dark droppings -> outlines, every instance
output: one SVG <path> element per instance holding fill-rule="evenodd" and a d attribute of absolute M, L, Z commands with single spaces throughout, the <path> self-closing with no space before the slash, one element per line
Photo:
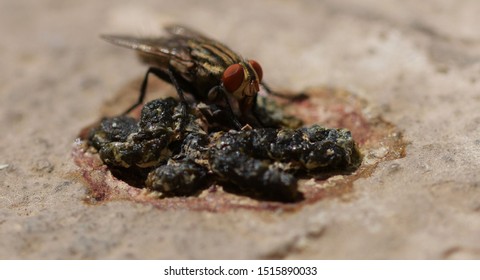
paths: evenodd
<path fill-rule="evenodd" d="M 249 196 L 257 199 L 290 202 L 301 200 L 303 195 L 297 190 L 297 179 L 316 176 L 320 174 L 337 174 L 352 171 L 359 165 L 360 157 L 350 132 L 345 129 L 330 129 L 316 125 L 298 128 L 284 128 L 297 126 L 301 123 L 294 118 L 285 116 L 278 110 L 264 106 L 257 108 L 271 124 L 271 128 L 259 128 L 253 129 L 247 126 L 240 130 L 228 130 L 206 124 L 201 109 L 186 107 L 172 98 L 154 100 L 146 104 L 142 110 L 140 120 L 125 116 L 104 119 L 99 126 L 91 130 L 88 143 L 95 148 L 103 161 L 116 176 L 136 186 L 160 192 L 165 196 L 183 196 L 196 194 L 215 182 L 221 184 L 226 191 Z M 276 116 L 270 112 L 278 112 Z M 187 114 L 181 113 L 187 109 Z"/>
<path fill-rule="evenodd" d="M 200 190 L 204 187 L 206 182 L 208 169 L 204 166 L 197 164 L 194 160 L 186 158 L 188 159 L 174 160 L 170 160 L 164 165 L 158 167 L 149 173 L 145 183 L 147 188 L 165 193 L 167 195 L 190 195 Z"/>

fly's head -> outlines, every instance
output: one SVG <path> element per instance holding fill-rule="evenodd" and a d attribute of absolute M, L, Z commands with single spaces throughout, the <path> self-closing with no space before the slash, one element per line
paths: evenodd
<path fill-rule="evenodd" d="M 259 63 L 254 60 L 248 60 L 233 64 L 226 68 L 222 76 L 222 85 L 226 91 L 234 96 L 240 103 L 243 110 L 251 107 L 260 88 L 259 86 L 262 80 L 263 72 Z"/>

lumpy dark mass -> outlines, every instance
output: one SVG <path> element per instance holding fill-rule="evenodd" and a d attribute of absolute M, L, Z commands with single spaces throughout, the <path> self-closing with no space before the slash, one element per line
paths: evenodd
<path fill-rule="evenodd" d="M 316 125 L 298 128 L 285 128 L 285 124 L 300 123 L 291 117 L 287 117 L 280 113 L 270 118 L 264 117 L 272 124 L 270 128 L 255 128 L 246 127 L 241 130 L 225 130 L 209 132 L 198 110 L 170 98 L 151 101 L 144 106 L 139 120 L 124 116 L 103 119 L 99 126 L 91 130 L 89 137 L 89 144 L 96 149 L 102 160 L 120 178 L 135 178 L 135 185 L 159 192 L 167 196 L 181 196 L 194 195 L 215 182 L 223 185 L 225 190 L 253 197 L 257 199 L 293 202 L 301 199 L 302 195 L 297 188 L 298 178 L 328 173 L 342 173 L 354 170 L 359 165 L 360 157 L 350 132 L 345 129 L 332 129 Z M 270 112 L 275 112 L 269 103 L 269 108 L 259 109 L 265 116 Z M 288 125 L 294 127 L 299 125 Z"/>

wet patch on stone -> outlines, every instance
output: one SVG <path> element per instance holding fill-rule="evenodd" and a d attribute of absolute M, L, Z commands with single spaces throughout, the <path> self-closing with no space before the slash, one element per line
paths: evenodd
<path fill-rule="evenodd" d="M 370 176 L 379 163 L 400 158 L 405 156 L 405 143 L 400 132 L 395 127 L 378 116 L 374 116 L 370 111 L 367 102 L 346 90 L 322 87 L 309 89 L 304 92 L 311 97 L 309 99 L 287 106 L 286 111 L 303 120 L 306 125 L 319 124 L 326 127 L 337 128 L 347 128 L 352 134 L 363 157 L 362 163 L 358 169 L 352 173 L 346 174 L 323 174 L 316 178 L 300 180 L 297 188 L 303 195 L 303 200 L 293 203 L 287 203 L 259 200 L 225 191 L 222 186 L 213 185 L 193 196 L 183 197 L 161 197 L 160 193 L 138 188 L 116 178 L 104 164 L 96 153 L 91 151 L 83 140 L 76 141 L 73 151 L 73 158 L 79 169 L 82 176 L 89 188 L 90 194 L 86 200 L 90 203 L 99 203 L 114 200 L 130 200 L 143 203 L 149 203 L 160 209 L 182 209 L 215 211 L 226 211 L 239 208 L 257 210 L 276 210 L 293 211 L 305 205 L 317 202 L 322 199 L 337 197 L 341 198 L 352 191 L 354 182 L 358 179 Z M 103 116 L 112 116 L 117 115 L 134 102 L 138 91 L 138 81 L 129 85 L 110 101 L 106 103 L 102 111 Z M 151 99 L 176 95 L 170 85 L 152 81 L 148 91 L 161 93 L 160 97 L 152 94 Z M 95 124 L 84 129 L 80 134 L 80 139 L 85 139 L 88 132 Z M 139 114 L 140 110 L 134 113 Z"/>

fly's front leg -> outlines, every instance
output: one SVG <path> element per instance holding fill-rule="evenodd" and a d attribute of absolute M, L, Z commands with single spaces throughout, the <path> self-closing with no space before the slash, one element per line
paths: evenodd
<path fill-rule="evenodd" d="M 266 127 L 266 126 L 262 120 L 262 119 L 258 114 L 258 102 L 257 104 L 258 95 L 256 95 L 255 98 L 252 109 L 252 113 L 256 120 L 258 121 L 261 126 L 262 127 Z"/>
<path fill-rule="evenodd" d="M 273 91 L 268 85 L 263 82 L 261 82 L 261 84 L 265 90 L 266 90 L 267 94 L 281 98 L 292 101 L 302 101 L 309 98 L 310 97 L 306 94 L 305 93 L 301 93 L 293 95 L 288 95 L 276 92 Z"/>
<path fill-rule="evenodd" d="M 222 86 L 216 86 L 210 90 L 209 95 L 210 96 L 212 96 L 211 99 L 215 99 L 219 97 L 223 99 L 226 104 L 228 113 L 229 113 L 232 122 L 236 129 L 241 129 L 242 127 L 241 123 L 239 121 L 236 117 L 233 111 L 232 107 L 225 91 Z"/>

